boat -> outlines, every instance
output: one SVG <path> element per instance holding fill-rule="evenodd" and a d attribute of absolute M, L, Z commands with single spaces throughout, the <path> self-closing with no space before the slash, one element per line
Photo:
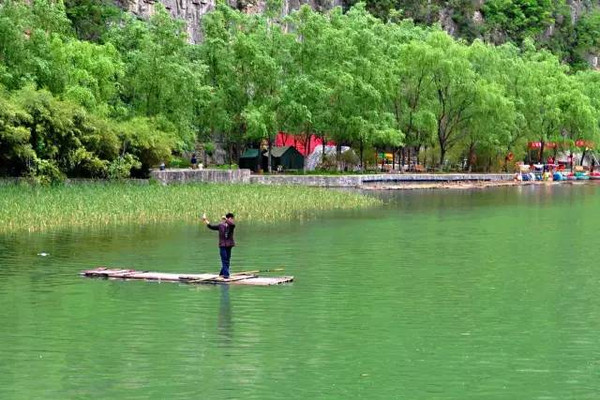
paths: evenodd
<path fill-rule="evenodd" d="M 592 180 L 600 180 L 600 172 L 591 172 L 589 175 L 589 179 Z"/>
<path fill-rule="evenodd" d="M 174 282 L 190 284 L 213 284 L 236 285 L 271 286 L 294 281 L 294 276 L 269 277 L 256 275 L 262 271 L 247 271 L 233 274 L 228 278 L 223 278 L 216 274 L 189 274 L 169 273 L 142 271 L 128 269 L 101 267 L 83 271 L 79 274 L 84 277 L 123 280 L 138 280 L 162 282 Z"/>

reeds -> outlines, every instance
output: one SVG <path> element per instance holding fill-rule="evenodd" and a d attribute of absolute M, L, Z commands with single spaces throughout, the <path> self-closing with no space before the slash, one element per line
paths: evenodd
<path fill-rule="evenodd" d="M 199 215 L 205 212 L 213 222 L 226 212 L 233 212 L 239 220 L 265 222 L 270 221 L 313 218 L 320 212 L 339 209 L 344 210 L 375 206 L 380 204 L 379 200 L 356 193 L 295 186 L 282 186 L 195 184 L 162 186 L 158 185 L 100 184 L 86 184 L 52 187 L 40 187 L 21 185 L 0 185 L 0 233 L 23 231 L 35 232 L 59 228 L 88 227 L 125 224 L 141 224 L 167 222 L 193 222 L 199 220 Z"/>

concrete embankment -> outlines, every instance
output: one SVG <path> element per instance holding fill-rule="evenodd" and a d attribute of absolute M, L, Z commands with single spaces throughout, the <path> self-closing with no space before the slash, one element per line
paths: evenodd
<path fill-rule="evenodd" d="M 151 172 L 151 176 L 164 184 L 200 182 L 205 183 L 244 183 L 274 185 L 297 185 L 321 187 L 358 187 L 395 186 L 429 184 L 443 184 L 464 182 L 473 183 L 496 183 L 512 181 L 513 174 L 422 174 L 378 174 L 344 175 L 251 175 L 250 170 L 227 170 L 205 169 L 201 170 L 183 169 L 174 169 L 161 171 L 157 170 Z"/>

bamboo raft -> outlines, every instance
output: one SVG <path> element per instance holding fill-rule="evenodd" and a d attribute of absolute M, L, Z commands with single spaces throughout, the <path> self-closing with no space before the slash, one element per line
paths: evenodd
<path fill-rule="evenodd" d="M 83 271 L 79 274 L 84 277 L 112 279 L 133 280 L 176 282 L 190 284 L 214 284 L 268 286 L 281 284 L 293 281 L 294 276 L 270 277 L 262 277 L 257 275 L 252 271 L 232 274 L 227 280 L 215 274 L 185 274 L 138 271 L 130 269 L 116 269 L 104 267 L 97 267 L 98 268 Z"/>

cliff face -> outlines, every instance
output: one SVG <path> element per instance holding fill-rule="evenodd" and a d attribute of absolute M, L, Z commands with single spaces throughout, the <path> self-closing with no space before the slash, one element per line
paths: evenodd
<path fill-rule="evenodd" d="M 154 13 L 156 3 L 160 1 L 171 14 L 175 18 L 186 21 L 188 35 L 191 42 L 196 43 L 202 40 L 201 20 L 203 15 L 215 9 L 216 0 L 118 0 L 118 4 L 123 8 L 141 17 L 148 17 Z M 342 0 L 284 0 L 283 5 L 283 15 L 286 15 L 306 4 L 310 5 L 313 9 L 322 11 L 330 9 L 336 6 L 342 5 Z M 228 0 L 229 5 L 232 7 L 250 14 L 263 12 L 266 4 L 266 0 Z"/>
<path fill-rule="evenodd" d="M 214 9 L 215 5 L 215 0 L 161 0 L 162 3 L 171 14 L 175 18 L 184 20 L 186 22 L 188 35 L 192 42 L 198 42 L 201 38 L 201 20 L 203 15 Z M 154 14 L 157 0 L 119 0 L 118 3 L 121 7 L 141 17 L 148 17 Z"/>

